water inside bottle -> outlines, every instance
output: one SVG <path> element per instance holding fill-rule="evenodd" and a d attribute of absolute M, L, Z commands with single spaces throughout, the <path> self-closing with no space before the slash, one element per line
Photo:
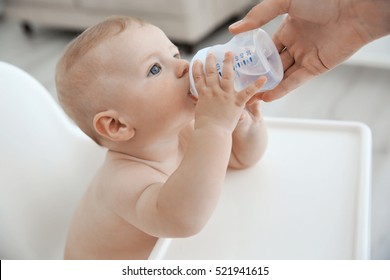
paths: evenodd
<path fill-rule="evenodd" d="M 240 91 L 256 81 L 260 76 L 264 76 L 268 79 L 261 91 L 266 91 L 274 88 L 281 80 L 283 76 L 283 66 L 278 52 L 270 37 L 262 29 L 258 29 L 239 34 L 233 37 L 230 41 L 225 44 L 216 45 L 202 49 L 198 52 L 191 61 L 190 68 L 190 74 L 191 92 L 197 97 L 197 93 L 192 76 L 192 67 L 194 60 L 199 59 L 203 62 L 204 72 L 205 70 L 205 63 L 206 57 L 209 52 L 214 54 L 216 59 L 216 66 L 219 76 L 222 77 L 224 55 L 228 50 L 234 54 L 234 64 L 233 66 L 235 74 L 234 85 L 236 91 Z"/>
<path fill-rule="evenodd" d="M 234 70 L 236 75 L 234 83 L 236 90 L 240 90 L 248 86 L 254 82 L 261 76 L 267 76 L 267 82 L 261 90 L 262 91 L 268 90 L 274 87 L 279 81 L 276 80 L 270 68 L 270 65 L 265 56 L 262 56 L 256 53 L 254 46 L 248 48 L 242 49 L 237 53 L 235 54 L 234 61 Z"/>

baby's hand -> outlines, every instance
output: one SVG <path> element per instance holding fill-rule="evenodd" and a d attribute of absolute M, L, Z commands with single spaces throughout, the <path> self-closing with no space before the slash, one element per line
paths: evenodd
<path fill-rule="evenodd" d="M 262 116 L 260 108 L 260 101 L 257 100 L 253 102 L 249 101 L 246 105 L 245 109 L 242 113 L 239 122 L 239 124 L 243 122 L 247 122 L 249 121 L 255 123 L 262 121 Z"/>
<path fill-rule="evenodd" d="M 199 97 L 195 112 L 195 127 L 207 125 L 214 125 L 226 129 L 231 133 L 236 126 L 246 104 L 266 82 L 266 77 L 261 77 L 252 84 L 239 92 L 235 92 L 234 87 L 233 54 L 229 51 L 225 56 L 222 72 L 222 76 L 220 80 L 216 66 L 215 55 L 209 54 L 206 59 L 206 72 L 204 75 L 201 61 L 195 61 L 193 68 L 193 73 L 195 84 Z"/>

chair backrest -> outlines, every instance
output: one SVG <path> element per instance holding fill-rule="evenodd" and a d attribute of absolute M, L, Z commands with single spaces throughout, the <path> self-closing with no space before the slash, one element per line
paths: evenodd
<path fill-rule="evenodd" d="M 68 118 L 56 102 L 42 85 L 27 73 L 16 67 L 0 61 L 0 259 L 61 259 L 63 255 L 63 250 L 69 222 L 77 202 L 104 158 L 105 150 L 97 145 L 78 129 Z"/>

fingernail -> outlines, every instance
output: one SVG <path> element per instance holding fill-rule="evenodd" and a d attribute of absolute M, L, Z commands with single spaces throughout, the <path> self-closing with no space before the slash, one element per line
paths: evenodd
<path fill-rule="evenodd" d="M 210 52 L 210 53 L 207 54 L 206 61 L 207 59 L 210 60 L 215 59 L 215 55 L 214 54 Z"/>
<path fill-rule="evenodd" d="M 234 23 L 229 26 L 229 29 L 238 27 L 242 22 L 242 20 L 240 20 Z"/>
<path fill-rule="evenodd" d="M 227 59 L 231 59 L 229 58 L 233 57 L 233 53 L 231 51 L 227 51 L 229 52 L 226 52 L 224 58 Z"/>

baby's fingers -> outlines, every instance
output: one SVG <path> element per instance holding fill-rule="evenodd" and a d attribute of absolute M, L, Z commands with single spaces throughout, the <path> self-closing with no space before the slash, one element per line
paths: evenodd
<path fill-rule="evenodd" d="M 219 87 L 220 83 L 220 81 L 217 68 L 216 67 L 216 60 L 214 54 L 210 53 L 209 53 L 206 58 L 205 69 L 205 76 L 206 82 L 208 86 L 213 88 L 215 87 Z"/>
<path fill-rule="evenodd" d="M 232 91 L 234 88 L 234 76 L 235 76 L 233 68 L 233 53 L 229 52 L 228 51 L 225 55 L 223 63 L 222 75 L 220 83 L 221 84 L 221 88 L 226 91 Z"/>
<path fill-rule="evenodd" d="M 203 94 L 204 90 L 206 86 L 205 77 L 203 73 L 203 67 L 202 63 L 198 60 L 196 60 L 193 65 L 192 70 L 193 77 L 196 89 L 197 90 L 199 94 Z"/>
<path fill-rule="evenodd" d="M 239 106 L 243 106 L 260 90 L 265 84 L 267 80 L 267 78 L 263 76 L 259 77 L 254 83 L 250 85 L 241 91 L 237 93 L 236 102 L 237 105 Z"/>

